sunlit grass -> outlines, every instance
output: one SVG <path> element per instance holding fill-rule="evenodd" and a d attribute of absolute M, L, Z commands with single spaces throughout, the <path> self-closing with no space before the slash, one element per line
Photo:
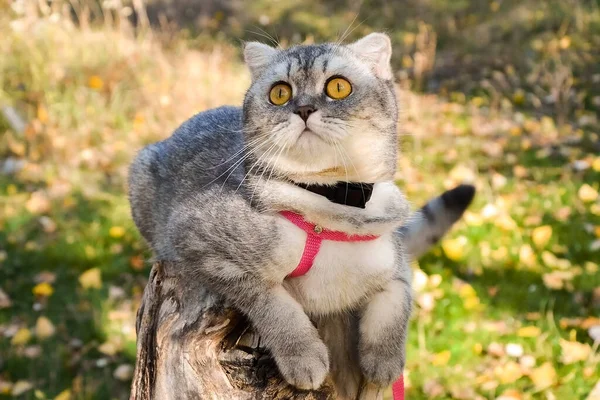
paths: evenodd
<path fill-rule="evenodd" d="M 83 29 L 60 17 L 43 17 L 15 22 L 8 12 L 0 17 L 0 104 L 14 106 L 28 123 L 25 133 L 13 132 L 0 120 L 0 161 L 10 158 L 26 161 L 19 173 L 0 176 L 0 289 L 8 295 L 12 305 L 0 310 L 0 397 L 9 397 L 19 381 L 31 384 L 23 398 L 53 398 L 68 389 L 74 398 L 93 399 L 127 398 L 129 382 L 126 375 L 113 376 L 119 366 L 132 364 L 135 352 L 133 331 L 135 312 L 147 277 L 149 255 L 131 220 L 126 195 L 126 168 L 139 147 L 165 137 L 195 112 L 225 104 L 240 104 L 249 80 L 236 49 L 221 45 L 203 53 L 190 48 L 189 42 L 179 41 L 164 46 L 149 35 L 133 35 L 129 29 L 113 27 Z M 455 94 L 451 100 L 401 90 L 401 152 L 397 180 L 415 205 L 463 180 L 475 184 L 479 192 L 469 213 L 444 242 L 416 264 L 417 307 L 411 327 L 406 379 L 409 399 L 490 398 L 525 399 L 544 398 L 583 399 L 600 378 L 598 350 L 586 331 L 600 312 L 599 238 L 600 202 L 592 193 L 600 189 L 600 159 L 593 146 L 598 134 L 590 127 L 577 128 L 534 113 L 518 113 L 513 106 L 490 108 L 492 96 L 479 101 Z M 35 328 L 40 315 L 49 318 L 56 330 L 46 339 Z M 560 340 L 581 344 L 585 358 L 572 362 L 564 357 L 574 351 Z M 35 296 L 32 289 L 42 281 L 53 288 L 51 296 Z M 550 226 L 550 237 L 533 240 L 535 227 Z M 587 162 L 587 167 L 579 172 L 572 167 L 575 160 Z M 15 341 L 18 330 L 32 333 Z M 581 195 L 585 183 L 593 192 Z"/>

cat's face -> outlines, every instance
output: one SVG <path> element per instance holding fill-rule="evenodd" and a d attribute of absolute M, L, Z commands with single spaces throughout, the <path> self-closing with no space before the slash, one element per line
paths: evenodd
<path fill-rule="evenodd" d="M 257 170 L 262 169 L 267 174 L 282 175 L 295 181 L 307 183 L 330 183 L 340 181 L 373 182 L 391 179 L 395 173 L 397 152 L 397 108 L 389 62 L 391 51 L 389 38 L 382 34 L 372 34 L 350 45 L 326 44 L 294 47 L 286 50 L 278 50 L 259 43 L 248 43 L 244 55 L 252 75 L 252 84 L 246 95 L 244 103 L 244 128 Z"/>

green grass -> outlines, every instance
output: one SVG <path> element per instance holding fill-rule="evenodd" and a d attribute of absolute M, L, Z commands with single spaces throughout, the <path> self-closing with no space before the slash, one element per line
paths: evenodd
<path fill-rule="evenodd" d="M 31 19 L 22 31 L 14 27 L 18 16 L 0 5 L 0 93 L 0 103 L 14 106 L 30 122 L 24 135 L 14 133 L 0 118 L 0 162 L 12 156 L 27 163 L 17 175 L 0 175 L 0 287 L 12 304 L 0 310 L 0 398 L 12 398 L 11 391 L 26 381 L 33 386 L 19 398 L 66 400 L 66 389 L 73 399 L 120 399 L 128 397 L 129 381 L 113 377 L 120 365 L 133 365 L 135 354 L 134 318 L 149 271 L 149 255 L 130 218 L 126 194 L 126 168 L 138 148 L 166 136 L 194 112 L 223 104 L 239 104 L 249 79 L 234 48 L 213 42 L 206 51 L 206 33 L 198 39 L 161 41 L 158 37 L 136 36 L 114 25 L 87 29 L 42 16 Z M 415 206 L 455 184 L 468 180 L 476 185 L 479 192 L 468 214 L 442 243 L 414 265 L 419 281 L 416 310 L 411 326 L 406 379 L 408 399 L 496 399 L 504 393 L 504 399 L 584 399 L 600 378 L 600 356 L 586 329 L 600 313 L 600 250 L 590 248 L 600 233 L 600 200 L 583 201 L 578 193 L 585 183 L 600 191 L 600 166 L 577 173 L 570 164 L 576 159 L 599 164 L 597 122 L 581 123 L 580 118 L 596 111 L 592 98 L 597 84 L 582 64 L 569 64 L 578 87 L 590 87 L 585 101 L 568 100 L 569 111 L 562 116 L 545 106 L 539 109 L 528 103 L 551 75 L 540 54 L 533 56 L 519 48 L 514 53 L 528 54 L 525 69 L 495 68 L 512 82 L 504 93 L 478 89 L 480 76 L 467 71 L 456 79 L 443 77 L 435 95 L 401 90 L 401 157 L 397 179 Z M 510 27 L 528 40 L 564 36 L 553 21 L 566 20 L 573 45 L 561 53 L 566 62 L 577 54 L 592 63 L 586 55 L 571 50 L 596 40 L 594 35 L 578 35 L 598 29 L 597 6 L 592 2 L 575 2 L 574 10 L 589 10 L 585 17 L 546 5 L 531 27 L 521 18 L 510 25 L 503 22 L 517 7 L 504 1 L 498 11 L 457 2 L 435 1 L 421 14 L 408 7 L 402 26 L 391 32 L 400 54 L 415 55 L 410 40 L 423 18 L 439 36 L 438 59 L 442 66 L 446 51 L 466 56 L 475 52 L 486 64 L 494 64 L 492 54 L 471 41 L 468 32 L 486 25 L 494 32 L 492 43 L 501 44 Z M 265 12 L 286 41 L 295 32 L 314 32 L 317 39 L 330 39 L 351 22 L 354 13 L 323 4 L 314 10 L 338 12 L 329 23 L 294 11 L 299 2 L 256 3 L 248 12 L 251 18 Z M 390 29 L 395 10 L 384 18 L 371 12 L 353 36 L 375 28 Z M 35 331 L 39 317 L 49 318 L 56 331 L 45 339 Z M 548 242 L 536 245 L 531 235 L 538 226 L 552 227 Z M 54 293 L 36 297 L 32 292 L 41 279 L 49 279 Z M 580 343 L 587 358 L 570 363 L 563 357 L 575 354 L 571 343 Z M 86 271 L 100 269 L 101 281 L 84 284 L 79 279 Z M 526 75 L 538 65 L 549 74 L 522 85 Z M 520 345 L 524 354 L 517 358 L 502 354 L 509 343 Z M 463 30 L 449 31 L 442 12 L 449 12 Z M 522 87 L 528 102 L 514 101 L 513 89 Z M 541 388 L 539 380 L 554 370 L 557 377 Z M 28 340 L 14 340 L 18 329 L 32 333 Z M 540 328 L 533 337 L 523 336 L 523 326 Z M 223 28 L 218 40 L 230 38 L 234 33 Z M 530 3 L 524 4 L 524 15 L 536 14 Z M 552 261 L 551 255 L 568 261 L 568 266 Z M 547 278 L 559 276 L 562 289 L 554 289 L 558 283 Z M 548 361 L 552 367 L 545 372 L 539 367 Z M 393 61 L 403 70 L 401 56 Z"/>

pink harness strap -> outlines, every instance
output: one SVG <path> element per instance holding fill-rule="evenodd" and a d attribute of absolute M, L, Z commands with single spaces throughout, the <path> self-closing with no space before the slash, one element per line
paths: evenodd
<path fill-rule="evenodd" d="M 357 242 L 374 240 L 380 237 L 375 235 L 349 235 L 343 232 L 325 229 L 318 225 L 306 221 L 303 216 L 293 212 L 283 210 L 280 214 L 301 229 L 307 233 L 307 238 L 301 259 L 296 269 L 289 274 L 288 278 L 298 277 L 306 274 L 312 266 L 320 248 L 323 240 L 343 242 Z"/>
<path fill-rule="evenodd" d="M 311 268 L 321 246 L 323 240 L 343 242 L 359 242 L 375 240 L 380 237 L 375 235 L 349 235 L 343 232 L 325 229 L 318 225 L 306 221 L 302 215 L 289 211 L 279 212 L 282 216 L 307 233 L 307 237 L 303 253 L 300 261 L 296 269 L 289 274 L 288 279 L 305 275 Z M 403 375 L 392 385 L 393 400 L 404 400 L 404 388 Z"/>

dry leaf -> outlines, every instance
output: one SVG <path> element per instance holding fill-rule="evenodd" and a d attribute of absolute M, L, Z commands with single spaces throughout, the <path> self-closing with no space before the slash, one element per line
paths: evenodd
<path fill-rule="evenodd" d="M 510 389 L 503 392 L 498 398 L 497 396 L 496 400 L 520 400 L 523 398 L 521 393 L 518 391 L 514 389 Z"/>
<path fill-rule="evenodd" d="M 580 199 L 584 202 L 590 202 L 595 201 L 598 197 L 598 191 L 589 185 L 585 184 L 580 187 L 580 188 L 578 192 L 578 195 Z"/>
<path fill-rule="evenodd" d="M 557 374 L 553 366 L 550 362 L 547 362 L 542 365 L 531 372 L 530 377 L 535 386 L 536 390 L 543 390 L 548 388 L 556 383 L 557 379 Z"/>
<path fill-rule="evenodd" d="M 25 206 L 28 211 L 33 214 L 42 214 L 47 213 L 50 209 L 51 205 L 46 194 L 41 191 L 37 191 L 32 193 L 30 199 L 26 202 Z"/>
<path fill-rule="evenodd" d="M 423 390 L 428 399 L 431 399 L 442 396 L 445 392 L 444 387 L 437 381 L 432 379 L 427 381 L 423 384 Z"/>
<path fill-rule="evenodd" d="M 463 259 L 465 251 L 465 246 L 468 240 L 465 236 L 460 236 L 454 239 L 445 239 L 442 243 L 442 248 L 445 254 L 450 260 L 455 261 L 459 261 Z"/>
<path fill-rule="evenodd" d="M 121 381 L 125 382 L 131 380 L 131 379 L 133 375 L 133 366 L 128 364 L 123 364 L 119 366 L 118 366 L 113 373 L 113 377 Z"/>
<path fill-rule="evenodd" d="M 37 284 L 32 290 L 32 291 L 35 296 L 44 297 L 48 297 L 52 295 L 54 291 L 53 287 L 48 283 L 44 282 Z"/>
<path fill-rule="evenodd" d="M 79 282 L 84 289 L 94 288 L 95 289 L 100 289 L 102 286 L 101 272 L 99 268 L 92 268 L 82 273 L 79 277 Z"/>
<path fill-rule="evenodd" d="M 548 225 L 544 225 L 546 226 L 542 226 L 535 228 L 532 232 L 532 239 L 537 248 L 542 248 L 546 246 L 552 236 L 552 227 Z"/>
<path fill-rule="evenodd" d="M 447 365 L 451 357 L 451 354 L 449 350 L 444 350 L 444 351 L 434 354 L 434 355 L 431 361 L 431 364 L 435 366 L 442 366 Z"/>
<path fill-rule="evenodd" d="M 502 384 L 509 384 L 515 382 L 523 376 L 523 372 L 520 365 L 514 361 L 510 361 L 496 367 L 493 372 Z"/>
<path fill-rule="evenodd" d="M 524 327 L 520 328 L 517 332 L 518 337 L 536 337 L 540 335 L 541 331 L 537 326 L 526 326 L 528 327 Z"/>
<path fill-rule="evenodd" d="M 103 88 L 104 84 L 104 82 L 101 77 L 100 77 L 96 75 L 91 75 L 88 81 L 88 86 L 93 89 L 99 90 Z"/>
<path fill-rule="evenodd" d="M 0 309 L 8 308 L 11 307 L 12 303 L 8 295 L 0 288 Z"/>
<path fill-rule="evenodd" d="M 23 345 L 30 341 L 31 335 L 31 333 L 29 329 L 25 328 L 20 328 L 15 334 L 12 338 L 11 340 L 11 344 L 16 346 L 17 345 Z"/>
<path fill-rule="evenodd" d="M 421 292 L 424 290 L 428 283 L 429 277 L 428 279 L 427 273 L 423 272 L 420 268 L 413 271 L 413 290 L 416 292 Z"/>
<path fill-rule="evenodd" d="M 32 389 L 33 385 L 29 382 L 27 381 L 21 380 L 19 381 L 18 381 L 13 385 L 11 393 L 13 397 L 15 397 L 19 396 Z"/>
<path fill-rule="evenodd" d="M 109 236 L 116 239 L 123 237 L 125 234 L 125 230 L 123 227 L 119 226 L 114 226 L 110 228 L 109 232 Z"/>
<path fill-rule="evenodd" d="M 524 265 L 528 267 L 533 267 L 536 265 L 537 261 L 535 254 L 532 248 L 529 244 L 525 244 L 520 248 L 519 253 L 519 261 Z"/>
<path fill-rule="evenodd" d="M 587 397 L 586 400 L 600 400 L 600 381 L 598 381 L 592 390 Z"/>
<path fill-rule="evenodd" d="M 511 231 L 516 229 L 517 228 L 517 224 L 510 216 L 505 214 L 501 214 L 501 215 L 497 217 L 494 221 L 494 224 L 499 228 L 505 231 Z"/>
<path fill-rule="evenodd" d="M 36 336 L 41 339 L 45 339 L 53 336 L 55 332 L 55 328 L 51 321 L 45 316 L 40 316 L 36 322 L 35 331 Z"/>
<path fill-rule="evenodd" d="M 424 293 L 422 293 L 418 295 L 416 300 L 419 307 L 423 310 L 427 312 L 429 312 L 433 310 L 435 306 L 435 299 L 432 293 L 428 292 Z"/>
<path fill-rule="evenodd" d="M 66 389 L 57 395 L 54 400 L 70 400 L 72 396 L 71 395 L 71 391 L 70 389 Z"/>
<path fill-rule="evenodd" d="M 503 356 L 504 356 L 505 352 L 504 347 L 500 344 L 496 342 L 492 342 L 487 348 L 486 350 L 488 354 L 492 355 L 499 358 Z"/>
<path fill-rule="evenodd" d="M 106 355 L 110 356 L 114 356 L 120 350 L 119 345 L 113 342 L 105 342 L 98 347 L 98 351 Z"/>
<path fill-rule="evenodd" d="M 133 270 L 140 271 L 144 268 L 144 260 L 142 256 L 138 255 L 130 258 L 130 264 Z"/>
<path fill-rule="evenodd" d="M 553 268 L 565 270 L 570 268 L 572 266 L 571 262 L 567 259 L 561 259 L 555 256 L 554 254 L 547 251 L 544 251 L 541 256 L 544 263 L 546 266 Z"/>
<path fill-rule="evenodd" d="M 568 341 L 561 338 L 560 345 L 562 350 L 561 357 L 561 362 L 564 364 L 572 364 L 578 362 L 587 360 L 591 352 L 591 348 L 589 344 L 586 344 L 574 341 Z"/>

